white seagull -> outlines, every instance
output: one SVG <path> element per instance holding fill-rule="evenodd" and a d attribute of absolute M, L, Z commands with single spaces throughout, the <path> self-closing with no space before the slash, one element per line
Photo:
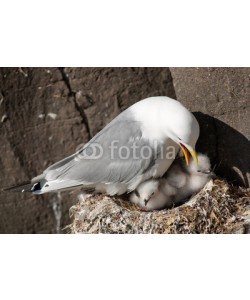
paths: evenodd
<path fill-rule="evenodd" d="M 78 152 L 56 163 L 44 170 L 42 174 L 32 179 L 31 183 L 7 189 L 13 191 L 31 192 L 34 194 L 43 194 L 49 192 L 54 192 L 76 188 L 88 189 L 111 195 L 120 195 L 135 190 L 139 184 L 149 179 L 161 177 L 167 171 L 181 147 L 184 153 L 186 159 L 186 163 L 189 164 L 189 153 L 191 154 L 197 164 L 198 163 L 195 148 L 196 143 L 199 136 L 199 125 L 193 114 L 179 102 L 173 99 L 163 96 L 147 98 L 136 103 L 121 113 L 106 126 L 97 134 Z"/>

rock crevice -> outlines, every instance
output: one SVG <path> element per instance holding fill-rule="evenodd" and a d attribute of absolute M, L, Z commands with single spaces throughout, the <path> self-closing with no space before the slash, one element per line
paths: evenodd
<path fill-rule="evenodd" d="M 62 74 L 62 78 L 67 87 L 69 92 L 68 94 L 68 98 L 73 100 L 76 110 L 78 111 L 82 119 L 82 121 L 86 128 L 88 135 L 88 139 L 91 139 L 92 137 L 91 130 L 90 130 L 88 118 L 83 108 L 78 104 L 76 99 L 76 95 L 75 91 L 73 91 L 70 83 L 70 79 L 65 72 L 65 69 L 62 67 L 60 67 L 59 70 L 61 73 Z"/>

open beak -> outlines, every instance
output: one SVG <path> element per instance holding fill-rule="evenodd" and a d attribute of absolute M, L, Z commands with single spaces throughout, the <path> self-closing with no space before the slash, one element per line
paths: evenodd
<path fill-rule="evenodd" d="M 196 164 L 197 165 L 198 165 L 198 161 L 197 154 L 195 150 L 191 151 L 188 150 L 184 145 L 180 143 L 181 148 L 184 154 L 187 165 L 189 165 L 190 161 L 190 158 L 189 153 L 190 153 Z"/>

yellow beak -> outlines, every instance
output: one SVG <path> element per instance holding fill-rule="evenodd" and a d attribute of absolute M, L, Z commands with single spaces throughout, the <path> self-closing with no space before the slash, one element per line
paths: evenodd
<path fill-rule="evenodd" d="M 195 150 L 191 151 L 190 151 L 182 144 L 180 144 L 181 147 L 184 154 L 187 165 L 189 165 L 190 161 L 189 153 L 190 153 L 196 164 L 197 165 L 198 165 L 198 161 L 197 154 Z"/>

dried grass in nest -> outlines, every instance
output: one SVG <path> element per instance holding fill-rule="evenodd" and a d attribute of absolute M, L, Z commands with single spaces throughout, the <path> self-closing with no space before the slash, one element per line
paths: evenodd
<path fill-rule="evenodd" d="M 70 233 L 243 233 L 248 230 L 250 222 L 250 194 L 249 190 L 229 186 L 225 181 L 217 180 L 208 183 L 200 192 L 183 205 L 169 210 L 165 210 L 149 212 L 144 212 L 134 205 L 125 199 L 100 195 L 91 197 L 80 203 L 72 207 L 70 211 L 72 222 L 67 228 Z"/>

